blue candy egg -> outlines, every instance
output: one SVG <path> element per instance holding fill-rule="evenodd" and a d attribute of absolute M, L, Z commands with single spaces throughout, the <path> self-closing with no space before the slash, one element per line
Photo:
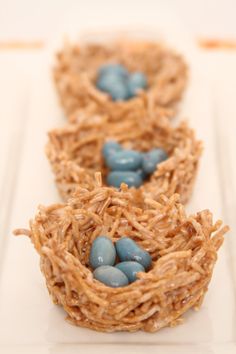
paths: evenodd
<path fill-rule="evenodd" d="M 130 283 L 136 281 L 137 279 L 137 278 L 136 274 L 139 272 L 145 272 L 145 270 L 143 266 L 141 264 L 134 261 L 124 261 L 126 262 L 121 262 L 117 264 L 116 264 L 115 268 L 117 268 L 123 272 L 127 277 Z"/>
<path fill-rule="evenodd" d="M 102 150 L 103 157 L 106 159 L 107 159 L 109 155 L 113 154 L 115 152 L 122 150 L 122 148 L 120 144 L 115 141 L 106 141 L 108 142 L 104 143 Z"/>
<path fill-rule="evenodd" d="M 125 78 L 128 76 L 128 72 L 126 68 L 122 65 L 121 64 L 109 63 L 111 64 L 106 64 L 100 67 L 98 73 L 99 77 L 104 76 L 108 74 L 113 74 L 119 76 L 123 78 Z"/>
<path fill-rule="evenodd" d="M 130 238 L 126 237 L 124 237 L 119 240 L 115 243 L 117 253 L 120 260 L 123 261 L 134 261 L 140 263 L 145 269 L 146 270 L 150 268 L 152 261 L 152 259 L 149 253 L 141 248 L 140 248 L 138 244 Z"/>
<path fill-rule="evenodd" d="M 135 172 L 131 171 L 112 171 L 114 172 L 110 172 L 107 177 L 107 184 L 114 187 L 119 188 L 121 184 L 122 183 L 123 183 L 127 184 L 129 188 L 132 187 L 133 187 L 137 188 L 141 186 L 143 182 L 142 178 Z"/>
<path fill-rule="evenodd" d="M 96 86 L 101 90 L 107 92 L 109 92 L 112 87 L 118 83 L 116 82 L 123 84 L 123 79 L 118 76 L 114 74 L 110 73 L 112 74 L 103 75 L 99 77 L 98 78 L 97 83 L 96 81 Z"/>
<path fill-rule="evenodd" d="M 143 169 L 141 168 L 135 171 L 142 179 L 142 180 L 146 179 L 147 175 Z"/>
<path fill-rule="evenodd" d="M 128 85 L 128 89 L 130 94 L 130 96 L 135 96 L 140 89 L 145 89 L 147 86 L 147 81 L 146 77 L 143 73 L 139 72 L 134 72 L 136 73 L 130 74 L 127 85 Z"/>
<path fill-rule="evenodd" d="M 143 169 L 146 174 L 150 174 L 154 172 L 156 169 L 157 164 L 158 164 L 167 159 L 168 157 L 167 153 L 162 149 L 160 148 L 156 148 L 152 150 L 143 155 L 142 169 Z"/>
<path fill-rule="evenodd" d="M 125 82 L 117 80 L 117 82 L 116 82 L 109 88 L 108 93 L 114 101 L 121 101 L 126 100 L 130 97 L 128 88 Z"/>
<path fill-rule="evenodd" d="M 90 252 L 90 259 L 89 257 L 90 266 L 94 269 L 100 266 L 105 265 L 110 265 L 110 266 L 114 265 L 116 257 L 116 251 L 113 243 L 108 237 L 104 236 L 99 236 L 93 241 Z"/>
<path fill-rule="evenodd" d="M 126 100 L 136 95 L 139 89 L 143 89 L 147 87 L 147 80 L 145 75 L 141 72 L 137 72 L 129 74 L 128 70 L 124 66 L 120 64 L 106 64 L 99 68 L 96 84 L 97 88 L 107 93 L 111 96 L 114 101 L 122 100 Z"/>
<path fill-rule="evenodd" d="M 108 167 L 116 171 L 132 171 L 137 169 L 141 167 L 143 158 L 141 154 L 139 152 L 131 150 L 121 150 L 123 151 L 118 151 L 110 156 L 108 157 L 107 162 Z"/>
<path fill-rule="evenodd" d="M 101 266 L 95 269 L 94 273 L 93 271 L 94 278 L 106 285 L 114 288 L 123 287 L 129 284 L 128 278 L 127 277 L 122 271 L 117 268 L 110 266 L 106 265 L 108 266 Z"/>

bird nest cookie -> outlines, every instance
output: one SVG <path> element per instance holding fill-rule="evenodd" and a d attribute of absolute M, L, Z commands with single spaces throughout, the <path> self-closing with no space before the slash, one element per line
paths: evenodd
<path fill-rule="evenodd" d="M 168 119 L 163 119 L 162 122 L 144 116 L 142 120 L 137 121 L 135 116 L 121 122 L 116 122 L 100 117 L 92 117 L 76 124 L 69 124 L 63 128 L 52 130 L 49 134 L 49 141 L 46 147 L 46 152 L 55 175 L 56 183 L 60 193 L 65 200 L 71 197 L 79 185 L 88 189 L 93 188 L 95 172 L 102 172 L 103 181 L 105 182 L 108 171 L 102 155 L 102 149 L 104 142 L 110 140 L 115 140 L 120 143 L 125 148 L 132 149 L 144 152 L 156 147 L 164 148 L 168 155 L 168 159 L 158 165 L 154 173 L 144 183 L 140 188 L 130 188 L 134 195 L 138 193 L 141 197 L 150 197 L 157 200 L 162 193 L 170 196 L 175 193 L 179 193 L 181 197 L 181 202 L 186 204 L 191 194 L 198 166 L 199 160 L 202 150 L 202 143 L 196 139 L 193 131 L 188 126 L 186 122 L 182 122 L 179 126 L 175 128 L 170 125 Z"/>
<path fill-rule="evenodd" d="M 122 119 L 131 113 L 141 119 L 145 112 L 157 112 L 161 113 L 164 109 L 168 116 L 173 116 L 176 104 L 180 99 L 186 85 L 187 77 L 187 67 L 182 57 L 176 53 L 159 43 L 143 41 L 128 41 L 122 40 L 111 43 L 101 44 L 73 45 L 67 44 L 57 55 L 53 73 L 57 90 L 61 104 L 69 120 L 73 122 L 94 114 L 104 115 L 116 120 Z M 109 95 L 97 89 L 95 83 L 99 69 L 102 65 L 110 63 L 119 63 L 123 65 L 131 72 L 140 71 L 147 77 L 148 88 L 139 92 L 137 96 L 126 101 L 112 101 Z"/>
<path fill-rule="evenodd" d="M 133 195 L 124 183 L 119 191 L 109 187 L 102 187 L 97 176 L 97 182 L 93 190 L 79 189 L 75 197 L 71 199 L 65 204 L 57 204 L 46 207 L 40 206 L 35 219 L 31 220 L 29 230 L 19 229 L 14 233 L 28 235 L 40 256 L 41 269 L 46 279 L 47 286 L 54 303 L 62 305 L 68 315 L 68 320 L 76 325 L 106 332 L 143 330 L 149 332 L 154 332 L 166 326 L 172 326 L 181 321 L 180 317 L 189 309 L 199 307 L 207 290 L 217 258 L 217 252 L 223 241 L 223 236 L 228 227 L 221 227 L 221 220 L 213 224 L 211 211 L 206 210 L 191 216 L 187 216 L 182 205 L 178 203 L 178 196 L 174 195 L 169 200 L 165 195 L 157 202 L 151 199 L 144 199 L 142 205 Z M 114 242 L 125 236 L 131 238 L 151 254 L 152 260 L 151 268 L 147 273 L 141 272 L 137 274 L 138 280 L 124 288 L 111 288 L 96 280 L 89 265 L 89 254 L 92 243 L 100 234 L 106 234 Z"/>

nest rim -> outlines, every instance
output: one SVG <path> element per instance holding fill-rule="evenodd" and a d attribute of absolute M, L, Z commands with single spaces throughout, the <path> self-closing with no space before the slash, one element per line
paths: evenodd
<path fill-rule="evenodd" d="M 163 195 L 160 203 L 149 199 L 145 200 L 142 211 L 136 204 L 126 185 L 122 185 L 121 190 L 117 191 L 109 187 L 101 187 L 101 178 L 97 173 L 96 182 L 97 186 L 92 192 L 81 188 L 77 195 L 65 204 L 58 204 L 47 207 L 40 207 L 34 220 L 30 220 L 30 230 L 17 229 L 14 233 L 18 235 L 23 234 L 29 236 L 40 256 L 41 269 L 46 279 L 46 284 L 54 302 L 61 305 L 68 314 L 68 319 L 72 324 L 106 332 L 143 330 L 149 332 L 155 332 L 163 327 L 177 324 L 181 321 L 180 316 L 190 308 L 200 306 L 208 287 L 217 257 L 217 252 L 223 242 L 223 236 L 228 230 L 228 226 L 223 226 L 221 221 L 213 222 L 211 213 L 207 210 L 203 211 L 191 216 L 186 216 L 183 206 L 179 202 L 179 195 L 173 195 L 170 199 Z M 142 247 L 150 252 L 153 260 L 152 267 L 147 273 L 139 273 L 139 280 L 122 288 L 111 288 L 94 279 L 86 261 L 92 241 L 100 234 L 95 231 L 100 219 L 105 220 L 107 211 L 113 215 L 114 209 L 136 214 L 137 220 L 126 218 L 130 228 L 134 232 L 130 237 L 138 241 Z M 168 229 L 159 231 L 170 243 L 170 247 L 163 248 L 159 236 L 142 238 L 141 235 L 157 229 L 150 229 L 149 222 L 156 218 L 158 225 L 165 225 Z M 71 224 L 77 223 L 78 239 L 87 233 L 83 229 L 90 228 L 90 235 L 83 245 L 76 244 L 79 251 L 75 251 L 72 245 L 73 226 L 69 229 L 66 219 L 72 217 Z M 116 230 L 111 224 L 108 236 L 114 241 L 122 237 L 122 223 L 125 221 L 121 218 Z M 89 217 L 91 224 L 84 227 L 82 215 Z M 77 256 L 86 244 L 85 258 Z M 148 250 L 147 243 L 154 249 L 153 253 Z M 139 229 L 140 225 L 149 225 L 146 229 Z M 149 220 L 144 221 L 146 215 L 152 215 Z M 107 195 L 102 201 L 101 196 L 103 192 Z M 110 204 L 105 203 L 109 198 Z M 173 225 L 168 221 L 173 220 Z M 185 246 L 181 241 L 185 240 Z M 54 223 L 54 227 L 49 225 Z"/>
<path fill-rule="evenodd" d="M 119 119 L 125 112 L 129 112 L 141 107 L 144 109 L 151 108 L 159 112 L 165 111 L 168 117 L 172 118 L 176 111 L 176 106 L 183 94 L 186 84 L 188 76 L 188 71 L 187 66 L 182 56 L 159 41 L 126 39 L 122 38 L 122 40 L 117 39 L 108 43 L 89 43 L 67 44 L 57 53 L 53 71 L 54 80 L 61 104 L 69 121 L 73 122 L 80 121 L 84 117 L 93 114 L 104 114 L 109 113 L 111 119 Z M 102 64 L 115 62 L 123 64 L 130 72 L 139 71 L 144 72 L 148 80 L 148 87 L 144 90 L 140 90 L 136 96 L 126 101 L 113 101 L 109 95 L 96 87 L 95 82 L 98 70 Z M 154 63 L 159 60 L 160 62 L 159 66 L 154 70 L 155 65 L 147 60 L 146 68 L 143 63 L 145 58 L 143 57 L 149 50 L 149 55 Z M 151 53 L 156 50 L 156 57 Z M 83 95 L 79 94 L 78 91 L 84 91 Z M 130 57 L 134 56 L 133 63 Z M 99 55 L 104 59 L 102 61 Z M 88 53 L 86 57 L 86 50 Z"/>
<path fill-rule="evenodd" d="M 107 176 L 108 171 L 101 153 L 102 145 L 105 141 L 112 140 L 116 140 L 125 148 L 130 148 L 139 151 L 145 151 L 145 148 L 137 148 L 137 144 L 142 144 L 142 147 L 148 144 L 149 148 L 162 147 L 168 154 L 168 159 L 158 164 L 154 173 L 138 188 L 130 188 L 135 193 L 145 194 L 147 192 L 155 198 L 162 194 L 169 196 L 178 192 L 181 196 L 181 202 L 186 203 L 190 197 L 198 167 L 199 159 L 202 153 L 203 148 L 202 141 L 196 140 L 194 132 L 188 125 L 186 121 L 181 122 L 177 127 L 173 127 L 165 117 L 162 117 L 162 124 L 149 116 L 145 118 L 143 124 L 137 125 L 134 119 L 130 119 L 125 122 L 120 122 L 120 129 L 117 130 L 117 135 L 112 133 L 112 126 L 118 127 L 118 123 L 109 126 L 108 120 L 101 117 L 91 117 L 91 122 L 87 119 L 79 123 L 69 124 L 61 128 L 52 130 L 48 133 L 49 138 L 46 148 L 46 154 L 48 158 L 55 176 L 56 182 L 60 193 L 65 200 L 71 197 L 79 184 L 85 183 L 86 189 L 89 184 L 93 185 L 93 177 L 95 172 L 102 172 L 103 177 Z M 85 143 L 87 133 L 87 140 L 92 139 L 94 124 L 98 124 L 95 132 L 101 136 L 99 144 L 96 148 L 94 157 L 95 161 L 93 167 L 84 165 L 83 162 L 77 160 L 78 157 L 85 160 L 83 156 L 83 150 L 77 150 L 75 156 L 71 156 L 71 152 L 65 149 L 70 149 L 74 142 L 69 142 L 70 136 L 80 144 L 80 133 L 85 132 Z M 130 127 L 137 130 L 133 134 L 137 132 L 137 136 L 132 138 L 126 138 L 126 132 L 121 132 L 123 124 L 127 124 L 127 131 Z M 151 133 L 153 141 L 148 142 Z M 79 177 L 80 173 L 83 174 L 83 179 Z M 95 157 L 99 153 L 99 158 Z M 65 187 L 65 193 L 62 191 Z M 67 192 L 67 185 L 69 189 Z"/>

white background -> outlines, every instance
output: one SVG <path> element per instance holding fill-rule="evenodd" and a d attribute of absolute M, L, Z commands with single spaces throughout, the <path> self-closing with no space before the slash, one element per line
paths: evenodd
<path fill-rule="evenodd" d="M 131 0 L 43 0 L 39 1 L 33 0 L 0 0 L 0 39 L 13 38 L 41 38 L 45 39 L 53 37 L 57 31 L 61 32 L 61 26 L 67 22 L 71 21 L 71 12 L 81 20 L 88 24 L 109 22 L 109 16 L 114 23 L 114 17 L 118 18 L 119 23 L 124 18 L 131 20 L 131 18 L 139 18 L 140 12 L 143 18 L 156 16 L 157 20 L 163 9 L 168 9 L 170 16 L 177 15 L 188 31 L 196 36 L 203 35 L 236 36 L 236 23 L 235 19 L 236 7 L 236 0 Z"/>

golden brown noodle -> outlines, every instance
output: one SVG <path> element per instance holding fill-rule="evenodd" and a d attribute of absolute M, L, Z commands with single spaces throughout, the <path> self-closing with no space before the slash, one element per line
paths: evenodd
<path fill-rule="evenodd" d="M 46 207 L 40 206 L 36 218 L 30 221 L 30 230 L 19 229 L 14 232 L 18 235 L 23 234 L 29 236 L 40 256 L 41 269 L 46 279 L 46 284 L 54 302 L 63 306 L 68 315 L 68 320 L 76 325 L 106 332 L 121 331 L 135 331 L 140 329 L 150 332 L 154 332 L 168 325 L 172 326 L 180 322 L 180 316 L 189 309 L 200 305 L 207 290 L 217 256 L 217 252 L 223 241 L 223 235 L 227 232 L 228 227 L 221 227 L 221 221 L 213 223 L 211 214 L 208 209 L 191 216 L 186 216 L 183 206 L 178 203 L 178 196 L 174 195 L 169 199 L 163 195 L 158 203 L 151 199 L 145 199 L 141 205 L 139 200 L 123 185 L 120 191 L 107 187 L 100 186 L 101 179 L 98 175 L 94 189 L 88 190 L 81 188 L 77 190 L 77 195 L 65 204 L 57 204 Z M 138 281 L 122 288 L 110 288 L 94 279 L 88 261 L 91 243 L 100 234 L 107 234 L 114 242 L 122 236 L 128 236 L 132 238 L 151 254 L 153 262 L 151 270 L 146 273 L 138 273 Z"/>
<path fill-rule="evenodd" d="M 122 40 L 108 44 L 67 45 L 58 53 L 54 71 L 54 78 L 61 103 L 66 115 L 72 123 L 92 115 L 96 114 L 108 116 L 112 119 L 117 120 L 122 119 L 130 114 L 135 115 L 142 120 L 143 112 L 161 113 L 164 110 L 169 117 L 173 117 L 177 103 L 180 99 L 186 85 L 187 77 L 187 68 L 181 56 L 163 46 L 159 43 L 143 41 L 126 41 Z M 109 96 L 103 92 L 96 89 L 95 83 L 97 72 L 100 66 L 110 62 L 117 62 L 123 64 L 131 71 L 141 71 L 146 74 L 148 81 L 148 89 L 140 92 L 138 96 L 127 101 L 115 102 L 111 100 Z"/>
<path fill-rule="evenodd" d="M 194 133 L 185 122 L 181 123 L 177 128 L 173 128 L 166 117 L 160 115 L 159 119 L 149 116 L 143 116 L 142 120 L 137 120 L 135 116 L 130 116 L 124 120 L 115 122 L 108 119 L 97 116 L 92 116 L 76 124 L 69 124 L 64 128 L 52 130 L 49 134 L 49 141 L 46 148 L 46 152 L 51 164 L 55 175 L 58 188 L 62 196 L 65 200 L 69 197 L 71 197 L 78 186 L 89 188 L 93 185 L 94 178 L 93 177 L 95 172 L 102 172 L 103 182 L 106 180 L 107 169 L 104 163 L 101 151 L 104 142 L 110 139 L 113 139 L 121 143 L 125 148 L 131 148 L 141 151 L 147 151 L 155 147 L 161 147 L 165 149 L 169 155 L 168 159 L 159 165 L 151 177 L 138 190 L 140 197 L 150 197 L 157 200 L 162 193 L 169 196 L 175 193 L 179 193 L 181 197 L 181 202 L 186 203 L 191 195 L 194 182 L 197 171 L 199 159 L 202 151 L 202 145 L 200 141 L 196 140 Z M 137 190 L 132 188 L 132 192 L 137 194 Z"/>

